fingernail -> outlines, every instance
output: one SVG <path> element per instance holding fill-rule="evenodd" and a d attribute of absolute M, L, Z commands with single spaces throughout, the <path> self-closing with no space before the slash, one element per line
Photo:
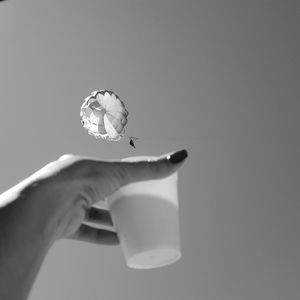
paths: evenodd
<path fill-rule="evenodd" d="M 176 164 L 181 162 L 188 156 L 188 152 L 184 149 L 179 151 L 178 151 L 168 156 L 167 157 L 167 158 L 172 164 Z"/>

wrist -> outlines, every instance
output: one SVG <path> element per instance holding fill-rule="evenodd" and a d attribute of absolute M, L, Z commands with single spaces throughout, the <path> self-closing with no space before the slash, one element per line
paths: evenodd
<path fill-rule="evenodd" d="M 0 299 L 6 300 L 7 299 L 27 299 L 29 293 L 45 257 L 49 249 L 49 245 L 46 243 L 44 238 L 34 233 L 27 232 L 22 238 L 20 235 L 20 231 L 15 230 L 12 232 L 7 233 L 3 232 L 3 226 L 1 230 L 4 234 L 1 234 L 0 245 Z M 23 224 L 19 224 L 21 228 Z"/>

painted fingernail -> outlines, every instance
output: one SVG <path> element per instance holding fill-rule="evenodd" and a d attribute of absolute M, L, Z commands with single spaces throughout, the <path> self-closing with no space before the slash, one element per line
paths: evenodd
<path fill-rule="evenodd" d="M 179 151 L 178 151 L 168 156 L 167 158 L 172 164 L 176 164 L 181 162 L 188 156 L 188 152 L 184 149 Z"/>

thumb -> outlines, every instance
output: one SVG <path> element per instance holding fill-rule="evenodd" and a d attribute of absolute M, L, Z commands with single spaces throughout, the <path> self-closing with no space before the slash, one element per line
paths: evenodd
<path fill-rule="evenodd" d="M 134 182 L 149 180 L 157 179 L 165 177 L 171 174 L 177 170 L 182 164 L 188 155 L 187 150 L 181 150 L 172 153 L 164 155 L 160 158 L 134 162 L 122 161 L 112 162 L 114 163 L 109 166 L 113 168 L 115 174 L 118 178 L 119 184 L 121 186 Z"/>

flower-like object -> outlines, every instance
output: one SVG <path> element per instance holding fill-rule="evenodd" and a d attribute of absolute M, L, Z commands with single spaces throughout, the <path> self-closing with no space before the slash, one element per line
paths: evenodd
<path fill-rule="evenodd" d="M 100 138 L 111 141 L 117 141 L 121 139 L 124 135 L 125 129 L 127 122 L 128 111 L 127 111 L 123 102 L 114 92 L 105 89 L 101 89 L 103 90 L 92 92 L 91 95 L 85 98 L 84 102 L 81 107 L 80 116 L 83 127 L 87 130 L 89 134 L 97 138 Z"/>

